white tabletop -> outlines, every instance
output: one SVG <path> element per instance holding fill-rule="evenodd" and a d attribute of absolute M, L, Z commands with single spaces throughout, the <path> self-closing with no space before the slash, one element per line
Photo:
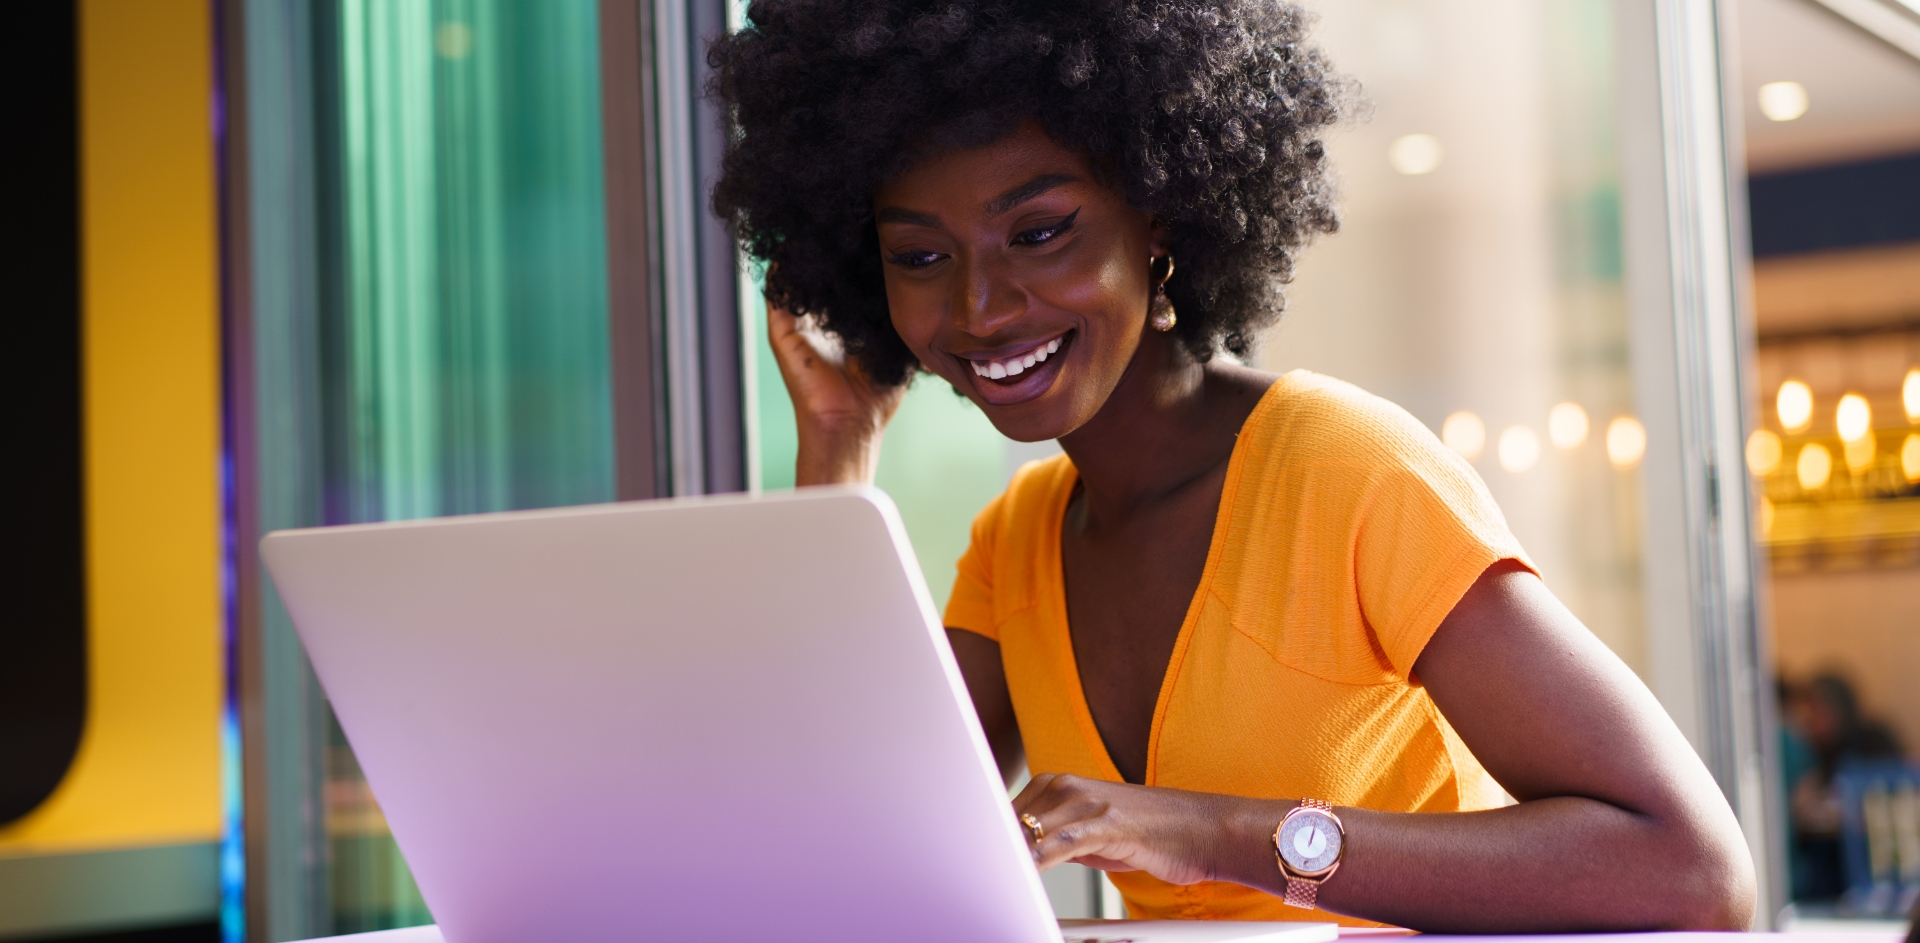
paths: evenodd
<path fill-rule="evenodd" d="M 1627 934 L 1508 935 L 1500 936 L 1426 936 L 1434 942 L 1465 943 L 1734 943 L 1739 938 L 1752 938 L 1755 943 L 1902 943 L 1906 935 L 1894 924 L 1882 924 L 1886 929 L 1800 930 L 1782 933 L 1737 933 L 1680 932 Z M 324 938 L 341 943 L 444 943 L 436 925 Z M 1411 935 L 1403 931 L 1345 930 L 1341 936 L 1350 938 L 1379 937 Z"/>

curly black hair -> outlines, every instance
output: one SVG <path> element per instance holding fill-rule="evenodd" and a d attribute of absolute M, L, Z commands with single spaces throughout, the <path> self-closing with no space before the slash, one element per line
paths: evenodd
<path fill-rule="evenodd" d="M 728 108 L 736 125 L 712 202 L 749 254 L 769 262 L 768 295 L 797 314 L 815 315 L 876 382 L 903 384 L 918 364 L 889 321 L 871 200 L 874 189 L 931 147 L 969 147 L 993 141 L 1023 119 L 1034 118 L 1055 141 L 1088 154 L 1132 205 L 1166 224 L 1177 268 L 1165 291 L 1180 313 L 1175 333 L 1203 361 L 1221 348 L 1246 357 L 1254 334 L 1280 317 L 1296 252 L 1314 236 L 1339 226 L 1321 135 L 1343 113 L 1346 85 L 1304 37 L 1306 12 L 1273 0 L 753 0 L 746 28 L 711 45 L 709 93 Z"/>

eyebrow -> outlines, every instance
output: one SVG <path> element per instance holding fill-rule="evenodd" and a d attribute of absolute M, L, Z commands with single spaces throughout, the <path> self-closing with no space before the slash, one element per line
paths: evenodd
<path fill-rule="evenodd" d="M 1045 174 L 1017 186 L 984 204 L 984 208 L 989 217 L 998 216 L 1057 187 L 1071 183 L 1078 182 L 1079 178 L 1065 174 Z M 875 216 L 876 225 L 890 223 L 938 228 L 944 224 L 938 215 L 888 205 L 878 210 Z"/>
<path fill-rule="evenodd" d="M 939 227 L 943 224 L 937 215 L 896 207 L 888 206 L 877 211 L 875 219 L 877 224 L 895 223 L 935 228 Z"/>
<path fill-rule="evenodd" d="M 998 216 L 1057 187 L 1078 181 L 1077 177 L 1065 174 L 1044 174 L 1013 188 L 985 204 L 984 208 L 989 217 Z"/>

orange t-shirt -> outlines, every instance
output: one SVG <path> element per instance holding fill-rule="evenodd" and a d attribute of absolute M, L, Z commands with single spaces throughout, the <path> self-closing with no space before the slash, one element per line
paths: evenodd
<path fill-rule="evenodd" d="M 1410 673 L 1426 642 L 1473 582 L 1496 560 L 1526 558 L 1477 473 L 1403 409 L 1340 381 L 1298 370 L 1275 381 L 1246 421 L 1230 459 L 1205 568 L 1178 636 L 1154 711 L 1145 778 L 1148 785 L 1261 798 L 1319 798 L 1338 805 L 1401 812 L 1475 810 L 1499 805 L 1501 793 Z M 998 641 L 1030 770 L 1121 781 L 1087 708 L 1069 636 L 1060 552 L 1063 519 L 1077 479 L 1072 462 L 1062 456 L 1029 464 L 976 519 L 944 623 Z M 1175 886 L 1138 871 L 1112 874 L 1134 919 L 1359 920 L 1288 907 L 1277 897 L 1231 882 Z"/>

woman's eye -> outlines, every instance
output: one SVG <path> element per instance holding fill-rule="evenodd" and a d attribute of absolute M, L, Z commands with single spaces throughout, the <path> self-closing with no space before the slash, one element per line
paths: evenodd
<path fill-rule="evenodd" d="M 910 268 L 926 267 L 945 258 L 944 254 L 925 251 L 908 251 L 892 255 L 888 260 L 892 264 Z"/>
<path fill-rule="evenodd" d="M 1011 241 L 1013 245 L 1039 245 L 1051 241 L 1071 228 L 1080 210 L 1076 209 L 1073 213 L 1056 223 L 1023 231 L 1015 235 Z"/>

